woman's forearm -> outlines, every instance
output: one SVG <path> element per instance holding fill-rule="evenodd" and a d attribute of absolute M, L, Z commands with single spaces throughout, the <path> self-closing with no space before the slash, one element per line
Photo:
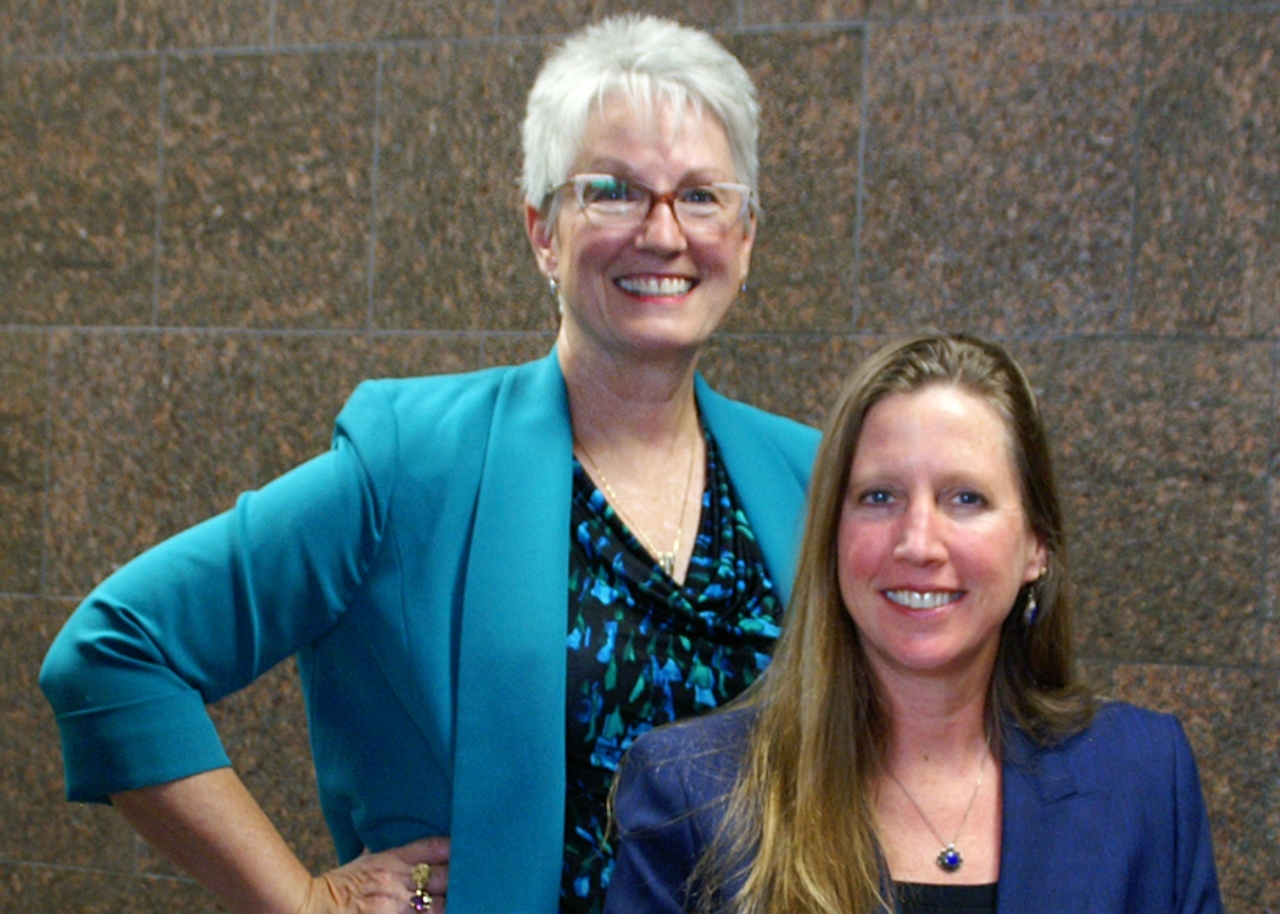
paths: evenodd
<path fill-rule="evenodd" d="M 313 879 L 232 769 L 220 768 L 172 782 L 111 795 L 112 802 L 138 833 L 163 856 L 201 883 L 235 914 L 296 914 L 304 906 Z"/>

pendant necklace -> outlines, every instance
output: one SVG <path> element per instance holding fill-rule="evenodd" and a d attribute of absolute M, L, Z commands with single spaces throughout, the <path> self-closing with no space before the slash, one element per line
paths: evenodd
<path fill-rule="evenodd" d="M 983 782 L 987 754 L 984 752 L 974 790 L 955 836 L 950 842 L 945 841 L 930 821 L 919 804 L 893 772 L 886 770 L 890 777 L 901 790 L 916 810 L 922 820 L 933 835 L 943 847 L 936 858 L 937 865 L 946 873 L 953 873 L 959 870 L 964 862 L 963 857 L 955 844 L 962 834 Z"/>
<path fill-rule="evenodd" d="M 590 465 L 594 475 L 599 481 L 609 501 L 625 524 L 638 538 L 663 571 L 670 577 L 674 577 L 675 563 L 680 550 L 681 539 L 687 508 L 697 449 L 697 438 L 695 438 L 691 449 L 685 487 L 677 529 L 674 541 L 670 551 L 662 551 L 657 549 L 642 530 L 633 522 L 623 509 L 621 501 L 613 490 L 598 464 L 582 442 L 575 435 L 574 440 L 575 445 Z"/>

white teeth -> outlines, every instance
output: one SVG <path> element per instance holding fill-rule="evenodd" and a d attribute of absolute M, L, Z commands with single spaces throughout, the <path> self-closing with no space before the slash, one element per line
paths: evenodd
<path fill-rule="evenodd" d="M 885 596 L 892 602 L 913 609 L 931 609 L 945 605 L 958 599 L 961 594 L 955 591 L 939 591 L 921 592 L 906 590 L 897 590 L 895 591 L 886 591 Z"/>
<path fill-rule="evenodd" d="M 626 291 L 633 294 L 656 296 L 676 296 L 685 294 L 690 291 L 694 284 L 691 279 L 678 277 L 646 277 L 642 278 L 624 277 L 617 281 L 619 286 Z"/>

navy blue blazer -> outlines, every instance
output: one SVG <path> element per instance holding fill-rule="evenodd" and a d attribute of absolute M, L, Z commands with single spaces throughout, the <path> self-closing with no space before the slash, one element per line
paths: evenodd
<path fill-rule="evenodd" d="M 1121 703 L 1107 703 L 1087 730 L 1057 745 L 1042 749 L 1016 728 L 1006 738 L 1003 761 L 1003 825 L 997 911 L 1006 914 L 1216 914 L 1222 910 L 1205 809 L 1193 754 L 1177 719 Z M 624 914 L 686 911 L 688 876 L 719 825 L 752 717 L 751 711 L 729 711 L 654 730 L 637 740 L 621 768 L 615 808 L 621 844 L 605 907 L 606 914 Z"/>

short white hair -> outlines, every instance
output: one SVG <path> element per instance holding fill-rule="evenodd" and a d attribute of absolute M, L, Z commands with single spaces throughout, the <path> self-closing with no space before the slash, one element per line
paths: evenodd
<path fill-rule="evenodd" d="M 629 14 L 606 18 L 573 34 L 547 58 L 532 88 L 522 129 L 523 159 L 521 186 L 526 203 L 542 212 L 552 191 L 569 178 L 569 170 L 582 149 L 587 123 L 593 110 L 601 110 L 607 98 L 618 96 L 628 99 L 642 115 L 650 113 L 658 101 L 667 102 L 678 112 L 690 105 L 700 116 L 708 111 L 725 130 L 737 181 L 751 187 L 751 209 L 758 211 L 758 160 L 759 108 L 755 85 L 741 63 L 708 33 L 662 18 Z"/>

